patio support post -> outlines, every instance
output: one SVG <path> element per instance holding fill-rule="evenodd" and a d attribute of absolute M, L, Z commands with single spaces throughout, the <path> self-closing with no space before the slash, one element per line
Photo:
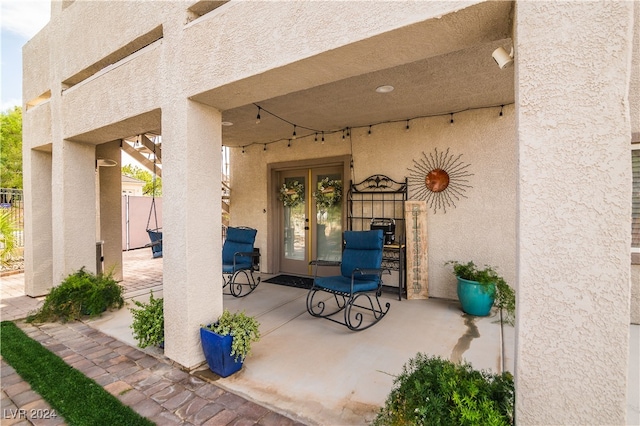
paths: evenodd
<path fill-rule="evenodd" d="M 123 275 L 122 250 L 122 189 L 121 154 L 120 141 L 116 140 L 96 146 L 96 158 L 100 158 L 117 161 L 116 165 L 112 167 L 98 167 L 96 178 L 99 182 L 97 224 L 98 232 L 96 236 L 96 241 L 104 241 L 103 249 L 104 261 L 104 273 L 112 272 L 115 279 L 121 280 Z"/>
<path fill-rule="evenodd" d="M 199 331 L 200 325 L 214 321 L 222 312 L 221 225 L 221 114 L 218 110 L 183 98 L 172 103 L 162 112 L 163 165 L 163 289 L 165 320 L 165 355 L 188 369 L 199 366 L 204 360 L 200 342 Z"/>
<path fill-rule="evenodd" d="M 32 297 L 41 296 L 47 294 L 52 285 L 53 270 L 52 265 L 52 187 L 51 183 L 52 163 L 52 156 L 50 152 L 25 148 L 23 152 L 23 172 L 24 206 L 25 215 L 24 224 L 25 294 Z M 25 136 L 30 131 L 25 127 Z"/>
<path fill-rule="evenodd" d="M 52 205 L 53 273 L 53 285 L 56 286 L 71 273 L 83 267 L 88 271 L 96 273 L 95 239 L 96 235 L 96 194 L 95 185 L 96 173 L 95 146 L 66 140 L 53 144 L 52 179 Z"/>
<path fill-rule="evenodd" d="M 629 91 L 634 2 L 517 2 L 515 24 L 515 77 L 519 159 L 518 218 L 518 299 L 516 335 L 516 424 L 626 424 L 627 363 L 629 359 L 631 208 L 631 192 Z"/>

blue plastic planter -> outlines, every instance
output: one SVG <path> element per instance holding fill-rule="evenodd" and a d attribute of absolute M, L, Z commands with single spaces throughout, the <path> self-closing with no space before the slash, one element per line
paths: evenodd
<path fill-rule="evenodd" d="M 222 336 L 208 329 L 201 327 L 200 332 L 202 348 L 209 367 L 213 372 L 222 377 L 226 377 L 238 371 L 242 368 L 243 362 L 239 360 L 235 361 L 235 356 L 231 356 L 231 352 L 232 336 L 228 335 Z"/>
<path fill-rule="evenodd" d="M 457 287 L 457 294 L 462 306 L 462 309 L 465 313 L 476 316 L 488 316 L 494 303 L 495 293 L 495 284 L 491 284 L 487 288 L 476 281 L 472 281 L 457 277 L 458 282 Z"/>

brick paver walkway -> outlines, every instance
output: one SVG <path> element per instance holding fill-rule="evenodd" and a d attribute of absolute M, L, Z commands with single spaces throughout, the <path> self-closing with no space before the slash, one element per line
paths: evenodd
<path fill-rule="evenodd" d="M 225 390 L 214 384 L 188 373 L 161 356 L 157 357 L 110 337 L 82 322 L 45 324 L 34 326 L 17 320 L 19 327 L 69 364 L 97 382 L 113 395 L 140 414 L 160 425 L 265 425 L 303 425 L 287 417 Z M 50 414 L 52 409 L 4 360 L 0 358 L 1 399 L 0 403 L 1 425 L 65 425 L 63 417 L 43 418 L 45 414 Z M 131 295 L 162 285 L 162 259 L 148 260 L 150 253 L 147 249 L 133 252 L 125 252 L 125 277 L 132 277 L 123 282 L 125 293 Z M 14 320 L 23 318 L 42 301 L 24 295 L 24 274 L 1 277 L 1 320 Z"/>

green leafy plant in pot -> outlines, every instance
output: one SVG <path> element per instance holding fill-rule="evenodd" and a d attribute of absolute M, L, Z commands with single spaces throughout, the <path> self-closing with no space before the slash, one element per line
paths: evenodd
<path fill-rule="evenodd" d="M 148 303 L 133 300 L 133 302 L 139 309 L 133 308 L 129 308 L 133 316 L 133 321 L 131 327 L 133 330 L 133 337 L 137 340 L 139 348 L 144 348 L 150 346 L 164 346 L 164 323 L 163 298 L 154 298 L 152 291 Z"/>
<path fill-rule="evenodd" d="M 202 325 L 200 331 L 202 348 L 209 367 L 215 373 L 222 377 L 226 377 L 241 369 L 245 358 L 250 354 L 252 343 L 260 340 L 259 323 L 254 317 L 246 315 L 244 311 L 233 313 L 225 309 L 217 322 L 207 325 Z"/>
<path fill-rule="evenodd" d="M 464 312 L 476 316 L 488 316 L 493 306 L 497 307 L 501 313 L 506 312 L 505 316 L 500 319 L 513 326 L 515 319 L 515 292 L 497 272 L 492 266 L 486 265 L 482 269 L 477 267 L 473 261 L 463 263 L 456 261 L 448 261 L 444 265 L 452 265 L 454 274 L 457 279 L 457 293 Z"/>

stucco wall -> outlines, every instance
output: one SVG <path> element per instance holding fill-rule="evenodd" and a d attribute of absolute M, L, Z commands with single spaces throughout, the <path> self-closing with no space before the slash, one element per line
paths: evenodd
<path fill-rule="evenodd" d="M 516 367 L 516 386 L 527 398 L 516 398 L 518 424 L 625 424 L 625 387 L 628 357 L 629 315 L 631 185 L 628 96 L 630 73 L 631 23 L 632 2 L 575 3 L 518 2 L 516 12 L 516 71 L 519 154 L 518 295 Z M 541 23 L 547 28 L 563 28 L 561 32 L 542 30 Z"/>
<path fill-rule="evenodd" d="M 428 156 L 436 149 L 456 157 L 461 154 L 460 161 L 468 165 L 470 188 L 463 193 L 468 197 L 455 202 L 456 208 L 428 212 L 429 288 L 430 296 L 456 299 L 455 281 L 450 269 L 443 266 L 446 260 L 473 261 L 480 265 L 493 264 L 511 285 L 515 285 L 516 207 L 515 203 L 516 177 L 515 119 L 513 105 L 504 107 L 504 117 L 499 119 L 499 107 L 463 112 L 455 115 L 453 127 L 449 122 L 449 115 L 410 121 L 410 132 L 405 131 L 405 122 L 384 124 L 372 127 L 372 135 L 367 135 L 368 128 L 353 129 L 350 143 L 339 133 L 327 137 L 324 145 L 312 138 L 294 140 L 290 149 L 285 142 L 269 145 L 265 152 L 262 145 L 247 147 L 243 155 L 240 147 L 231 149 L 231 224 L 257 227 L 258 231 L 256 246 L 261 247 L 263 269 L 274 253 L 263 252 L 267 246 L 268 216 L 264 211 L 268 209 L 267 164 L 271 163 L 350 154 L 353 146 L 354 178 L 358 182 L 373 174 L 384 174 L 396 180 L 402 180 L 411 173 L 408 169 L 414 167 L 413 159 L 420 160 L 424 151 Z M 413 199 L 416 189 L 410 185 L 409 199 Z"/>
<path fill-rule="evenodd" d="M 630 117 L 632 134 L 636 143 L 640 140 L 640 2 L 634 2 L 634 25 L 633 48 L 632 68 L 629 93 Z M 632 265 L 631 288 L 631 301 L 630 305 L 631 311 L 631 323 L 636 324 L 640 324 L 640 265 Z"/>

